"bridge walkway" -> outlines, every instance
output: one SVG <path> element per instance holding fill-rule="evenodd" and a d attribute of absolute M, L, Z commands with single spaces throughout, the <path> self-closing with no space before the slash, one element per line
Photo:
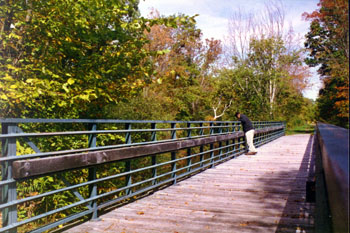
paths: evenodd
<path fill-rule="evenodd" d="M 152 232 L 181 232 L 185 233 L 192 232 L 279 232 L 314 232 L 314 203 L 306 203 L 306 181 L 313 176 L 314 170 L 313 135 L 302 134 L 282 137 L 259 148 L 257 155 L 251 156 L 243 155 L 233 159 L 162 190 L 158 191 L 151 195 L 116 209 L 99 217 L 101 221 L 90 221 L 65 231 L 72 233 L 95 232 L 122 232 L 126 233 L 133 232 L 143 233 Z"/>

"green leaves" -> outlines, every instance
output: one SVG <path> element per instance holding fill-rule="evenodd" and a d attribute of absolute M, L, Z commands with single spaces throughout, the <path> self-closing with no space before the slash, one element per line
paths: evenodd
<path fill-rule="evenodd" d="M 127 98 L 139 91 L 143 84 L 143 80 L 152 73 L 152 67 L 147 65 L 150 53 L 142 47 L 148 42 L 144 35 L 144 30 L 148 28 L 149 23 L 155 24 L 163 22 L 138 17 L 137 0 L 127 1 L 115 1 L 111 0 L 95 1 L 52 0 L 44 1 L 23 0 L 14 2 L 10 1 L 1 5 L 1 12 L 2 24 L 6 22 L 16 27 L 7 27 L 0 36 L 1 59 L 0 72 L 0 97 L 1 117 L 67 117 L 71 116 L 96 117 L 96 107 Z M 169 52 L 165 50 L 159 53 L 164 54 Z M 170 24 L 176 20 L 168 20 Z M 97 102 L 92 106 L 91 101 Z"/>

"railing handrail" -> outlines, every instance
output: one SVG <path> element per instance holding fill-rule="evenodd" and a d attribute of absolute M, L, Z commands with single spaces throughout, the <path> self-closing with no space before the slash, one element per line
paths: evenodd
<path fill-rule="evenodd" d="M 203 145 L 235 139 L 243 136 L 243 132 L 236 132 L 234 133 L 227 133 L 223 135 L 217 135 L 195 138 L 197 139 L 190 139 L 176 140 L 168 142 L 164 142 L 160 141 L 159 144 L 135 146 L 126 148 L 124 147 L 110 150 L 106 150 L 87 153 L 70 154 L 61 156 L 55 156 L 52 158 L 48 158 L 40 160 L 36 159 L 19 161 L 14 163 L 14 171 L 13 175 L 15 179 L 25 178 L 27 179 L 33 176 L 48 174 L 54 172 L 63 171 L 67 169 L 75 169 L 99 164 L 103 163 L 120 161 L 144 156 L 164 153 Z M 257 129 L 256 134 L 257 134 L 269 131 L 282 129 L 280 127 L 270 127 L 265 131 L 262 129 Z M 80 163 L 76 162 L 78 158 L 82 158 Z M 50 164 L 50 166 L 46 165 L 44 164 Z"/>
<path fill-rule="evenodd" d="M 112 119 L 55 119 L 33 118 L 0 118 L 0 123 L 210 123 L 214 122 L 215 123 L 225 123 L 240 122 L 238 121 L 188 121 L 166 120 L 134 120 Z M 278 123 L 282 121 L 254 121 L 257 122 L 267 122 L 271 123 L 274 122 Z"/>
<path fill-rule="evenodd" d="M 316 131 L 322 157 L 322 163 L 325 177 L 328 196 L 328 202 L 332 216 L 333 228 L 334 232 L 349 232 L 349 156 L 349 130 L 336 126 L 319 122 L 317 122 Z"/>

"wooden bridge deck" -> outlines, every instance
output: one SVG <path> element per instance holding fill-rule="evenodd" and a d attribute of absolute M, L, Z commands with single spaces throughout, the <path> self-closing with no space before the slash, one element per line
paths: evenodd
<path fill-rule="evenodd" d="M 201 173 L 142 199 L 116 209 L 100 217 L 101 221 L 91 221 L 70 229 L 66 232 L 95 232 L 136 232 L 140 233 L 153 232 L 201 232 L 231 232 L 314 232 L 314 204 L 306 202 L 306 181 L 313 172 L 312 164 L 314 160 L 313 145 L 313 135 L 299 135 L 285 136 L 263 146 L 258 149 L 259 153 L 254 156 L 243 155 Z"/>

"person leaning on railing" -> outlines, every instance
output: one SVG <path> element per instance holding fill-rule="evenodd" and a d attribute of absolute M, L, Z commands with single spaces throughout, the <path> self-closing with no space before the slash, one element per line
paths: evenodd
<path fill-rule="evenodd" d="M 253 155 L 257 154 L 257 151 L 255 147 L 253 142 L 254 136 L 254 130 L 252 122 L 249 119 L 246 115 L 239 113 L 241 112 L 236 112 L 235 116 L 236 116 L 239 121 L 241 122 L 244 134 L 245 134 L 246 140 L 248 147 L 248 153 L 247 151 L 246 155 Z"/>

